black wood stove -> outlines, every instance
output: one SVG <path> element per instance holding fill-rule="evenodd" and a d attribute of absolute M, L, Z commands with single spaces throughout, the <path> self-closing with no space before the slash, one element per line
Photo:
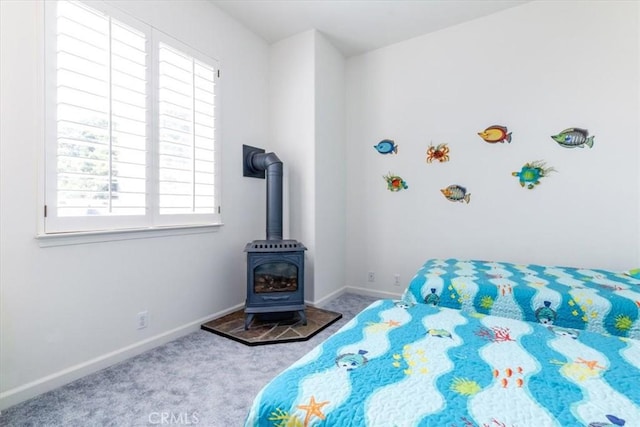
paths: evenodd
<path fill-rule="evenodd" d="M 247 294 L 245 308 L 245 330 L 249 327 L 255 315 L 271 316 L 275 314 L 298 313 L 303 324 L 307 325 L 304 302 L 304 252 L 306 248 L 303 244 L 294 240 L 282 240 L 282 163 L 274 153 L 267 153 L 263 150 L 243 145 L 244 176 L 263 178 L 265 170 L 267 174 L 267 219 L 266 240 L 256 240 L 247 244 L 245 248 L 247 255 Z"/>
<path fill-rule="evenodd" d="M 294 240 L 282 240 L 277 242 L 266 240 L 257 240 L 246 245 L 245 250 L 247 254 L 247 296 L 245 310 L 245 328 L 247 330 L 255 314 L 282 312 L 298 312 L 304 324 L 306 324 L 304 300 L 304 252 L 306 248 L 300 243 Z"/>

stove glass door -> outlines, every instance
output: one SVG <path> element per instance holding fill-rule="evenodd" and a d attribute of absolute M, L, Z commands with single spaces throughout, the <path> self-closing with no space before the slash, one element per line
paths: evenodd
<path fill-rule="evenodd" d="M 261 293 L 284 292 L 293 292 L 297 290 L 298 286 L 298 267 L 292 263 L 286 262 L 269 262 L 257 266 L 254 270 L 254 293 Z"/>

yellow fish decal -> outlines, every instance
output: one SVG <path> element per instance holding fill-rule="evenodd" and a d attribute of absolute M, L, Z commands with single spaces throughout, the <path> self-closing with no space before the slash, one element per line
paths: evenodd
<path fill-rule="evenodd" d="M 496 142 L 504 143 L 505 141 L 509 143 L 511 142 L 511 132 L 508 132 L 507 127 L 499 125 L 494 125 L 487 128 L 483 131 L 477 134 L 485 141 L 489 143 L 498 143 Z"/>

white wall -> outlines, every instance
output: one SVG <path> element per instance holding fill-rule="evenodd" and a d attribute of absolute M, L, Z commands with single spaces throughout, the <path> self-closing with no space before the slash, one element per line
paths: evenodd
<path fill-rule="evenodd" d="M 286 170 L 287 194 L 285 193 L 287 213 L 289 220 L 289 235 L 284 237 L 301 241 L 307 248 L 305 260 L 305 299 L 313 300 L 314 283 L 313 278 L 315 250 L 315 231 L 313 226 L 315 219 L 314 186 L 315 157 L 314 152 L 314 107 L 315 102 L 314 83 L 314 31 L 308 31 L 286 39 L 270 46 L 269 67 L 269 146 L 265 150 L 275 152 L 282 161 Z"/>
<path fill-rule="evenodd" d="M 242 144 L 262 146 L 268 137 L 268 45 L 206 1 L 134 1 L 113 3 L 140 19 L 220 60 L 223 74 L 219 86 L 224 191 L 223 196 L 223 228 L 210 233 L 43 248 L 35 238 L 39 212 L 38 199 L 41 152 L 43 148 L 42 123 L 42 21 L 43 5 L 41 1 L 1 1 L 0 6 L 0 105 L 2 116 L 0 127 L 0 327 L 0 409 L 198 327 L 205 320 L 245 301 L 245 243 L 264 233 L 264 181 L 242 178 Z M 147 329 L 136 330 L 135 313 L 148 309 L 151 323 Z"/>
<path fill-rule="evenodd" d="M 623 269 L 639 265 L 638 236 L 638 113 L 639 75 L 638 2 L 538 1 L 355 57 L 347 62 L 347 139 L 348 285 L 387 291 L 394 291 L 393 274 L 400 273 L 403 287 L 427 258 L 452 257 Z M 523 189 L 511 174 L 525 163 L 540 159 L 559 170 L 532 190 Z M 549 136 L 573 126 L 587 128 L 595 138 L 594 149 L 564 149 Z M 487 144 L 475 134 L 492 124 L 506 125 L 513 134 L 512 144 Z M 426 164 L 424 155 L 430 143 L 449 143 L 451 162 L 443 164 Z M 439 191 L 451 184 L 465 185 L 472 196 L 469 204 L 448 202 Z M 396 193 L 389 192 L 382 177 L 390 171 L 405 178 L 410 189 Z M 371 147 L 384 138 L 394 139 L 400 148 L 396 156 L 381 156 Z M 376 272 L 376 282 L 367 284 L 367 271 Z"/>
<path fill-rule="evenodd" d="M 346 163 L 344 139 L 344 73 L 345 59 L 325 37 L 314 29 L 299 34 L 273 44 L 270 48 L 270 94 L 269 101 L 270 147 L 283 161 L 288 171 L 288 213 L 290 220 L 290 237 L 300 241 L 308 248 L 305 261 L 305 299 L 318 302 L 343 288 L 345 284 L 345 189 Z"/>
<path fill-rule="evenodd" d="M 346 161 L 345 120 L 345 70 L 346 60 L 338 50 L 331 44 L 323 34 L 317 32 L 315 50 L 315 91 L 316 95 L 315 112 L 315 155 L 316 159 L 315 176 L 316 245 L 315 274 L 315 300 L 328 299 L 345 286 L 346 246 L 346 190 L 345 186 L 347 165 Z"/>

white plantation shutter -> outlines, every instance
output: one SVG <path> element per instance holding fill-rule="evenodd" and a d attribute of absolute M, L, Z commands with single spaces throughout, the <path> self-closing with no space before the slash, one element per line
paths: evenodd
<path fill-rule="evenodd" d="M 214 61 L 142 23 L 105 5 L 99 10 L 76 1 L 47 2 L 47 144 L 45 186 L 45 233 L 51 233 L 149 227 L 169 225 L 210 224 L 220 223 L 218 170 L 216 166 L 215 109 L 215 87 L 218 70 Z"/>
<path fill-rule="evenodd" d="M 147 203 L 147 167 L 148 79 L 147 54 L 148 34 L 110 16 L 77 2 L 59 1 L 52 28 L 55 33 L 55 51 L 50 53 L 53 88 L 55 105 L 49 104 L 54 145 L 47 160 L 55 171 L 55 177 L 47 181 L 47 226 L 56 231 L 82 231 L 143 224 Z"/>
<path fill-rule="evenodd" d="M 159 215 L 186 213 L 214 214 L 217 207 L 215 185 L 215 119 L 214 108 L 216 67 L 199 60 L 192 56 L 161 41 L 159 45 L 158 95 L 159 117 Z"/>

